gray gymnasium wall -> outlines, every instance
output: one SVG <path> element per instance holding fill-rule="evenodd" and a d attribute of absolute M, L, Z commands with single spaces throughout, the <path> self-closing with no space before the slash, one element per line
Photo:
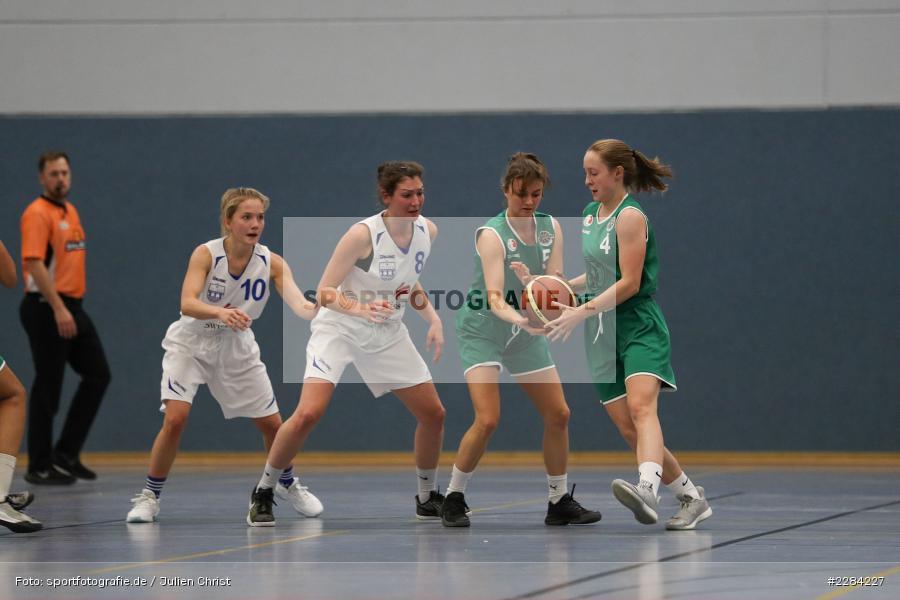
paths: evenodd
<path fill-rule="evenodd" d="M 9 84 L 0 88 L 0 177 L 4 192 L 0 237 L 18 254 L 18 215 L 38 191 L 34 160 L 47 147 L 63 147 L 73 155 L 74 195 L 89 235 L 88 305 L 107 347 L 115 378 L 88 445 L 88 450 L 147 450 L 160 422 L 157 406 L 161 336 L 177 314 L 181 279 L 192 247 L 217 234 L 217 198 L 228 185 L 255 185 L 274 197 L 264 242 L 277 251 L 282 247 L 281 216 L 364 216 L 375 210 L 373 167 L 386 158 L 415 158 L 427 166 L 428 214 L 482 216 L 500 209 L 497 181 L 508 153 L 524 148 L 545 157 L 554 180 L 543 207 L 560 216 L 577 216 L 587 200 L 579 162 L 584 148 L 597 137 L 619 137 L 674 164 L 676 179 L 667 195 L 644 198 L 662 254 L 660 301 L 669 321 L 680 390 L 660 402 L 668 442 L 673 448 L 707 450 L 897 450 L 897 324 L 890 312 L 899 295 L 896 273 L 897 184 L 892 154 L 900 133 L 899 2 L 761 2 L 748 9 L 735 1 L 629 2 L 626 9 L 590 2 L 438 3 L 270 2 L 247 13 L 243 3 L 88 2 L 71 5 L 0 1 L 0 70 Z M 410 449 L 413 423 L 396 400 L 373 401 L 364 388 L 341 386 L 329 413 L 309 440 L 312 450 Z M 198 397 L 184 449 L 249 450 L 261 446 L 250 423 L 224 421 L 205 390 Z M 624 448 L 587 386 L 571 385 L 566 392 L 573 409 L 572 446 L 577 450 Z M 505 389 L 503 416 L 493 449 L 537 449 L 541 425 L 519 391 Z M 294 409 L 299 386 L 281 384 L 281 315 L 277 298 L 255 328 L 284 413 Z M 26 341 L 17 320 L 18 294 L 0 293 L 0 350 L 27 385 L 33 375 Z M 446 446 L 454 449 L 472 415 L 463 386 L 440 386 L 448 414 Z M 600 46 L 615 69 L 616 87 L 598 74 Z M 319 277 L 294 264 L 304 288 Z"/>

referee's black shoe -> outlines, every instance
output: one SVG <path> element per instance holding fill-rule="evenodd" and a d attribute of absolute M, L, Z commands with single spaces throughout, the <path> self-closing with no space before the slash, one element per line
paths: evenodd
<path fill-rule="evenodd" d="M 24 476 L 25 481 L 37 485 L 70 485 L 77 481 L 75 477 L 61 471 L 53 465 L 43 469 L 37 469 L 33 470 L 29 469 Z"/>
<path fill-rule="evenodd" d="M 442 507 L 441 516 L 442 524 L 446 527 L 470 527 L 470 521 L 467 515 L 468 507 L 465 501 L 464 494 L 460 492 L 450 492 L 444 499 Z"/>
<path fill-rule="evenodd" d="M 575 485 L 573 484 L 571 493 L 567 493 L 556 503 L 548 503 L 548 511 L 545 520 L 545 525 L 556 526 L 564 526 L 570 524 L 579 525 L 596 523 L 601 520 L 601 513 L 597 511 L 593 511 L 586 509 L 578 502 L 573 497 Z"/>
<path fill-rule="evenodd" d="M 79 479 L 86 480 L 94 480 L 98 477 L 95 472 L 85 466 L 78 457 L 73 457 L 58 452 L 54 452 L 51 458 L 53 465 L 61 471 Z"/>

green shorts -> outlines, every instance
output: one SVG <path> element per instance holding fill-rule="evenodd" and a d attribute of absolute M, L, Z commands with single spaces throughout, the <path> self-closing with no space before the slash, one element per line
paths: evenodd
<path fill-rule="evenodd" d="M 5 366 L 5 361 L 1 355 L 0 357 L 0 370 L 2 370 Z"/>
<path fill-rule="evenodd" d="M 661 380 L 661 391 L 674 391 L 677 387 L 671 364 L 671 346 L 669 332 L 660 308 L 651 298 L 622 310 L 616 310 L 615 332 L 607 324 L 611 315 L 603 315 L 606 331 L 597 335 L 599 317 L 590 317 L 585 323 L 585 348 L 593 384 L 601 400 L 605 404 L 626 396 L 625 380 L 631 376 L 641 374 L 651 375 Z"/>
<path fill-rule="evenodd" d="M 555 367 L 546 337 L 532 335 L 494 316 L 489 310 L 477 311 L 464 307 L 457 313 L 456 326 L 460 358 L 465 373 L 477 366 L 495 365 L 507 369 L 512 376 L 519 376 Z"/>

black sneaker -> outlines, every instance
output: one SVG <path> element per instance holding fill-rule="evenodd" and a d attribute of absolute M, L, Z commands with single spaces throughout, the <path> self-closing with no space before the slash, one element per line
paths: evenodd
<path fill-rule="evenodd" d="M 272 488 L 254 488 L 251 494 L 251 497 L 248 514 L 246 520 L 248 525 L 252 527 L 271 527 L 275 525 L 275 519 L 273 513 L 273 505 L 276 505 L 274 498 L 274 492 Z"/>
<path fill-rule="evenodd" d="M 470 527 L 470 521 L 467 515 L 468 507 L 465 501 L 464 494 L 460 492 L 451 492 L 445 497 L 442 505 L 441 516 L 442 524 L 446 527 Z"/>
<path fill-rule="evenodd" d="M 59 470 L 76 478 L 86 480 L 94 480 L 98 477 L 95 472 L 89 469 L 82 463 L 78 457 L 71 457 L 61 453 L 53 453 L 51 461 Z"/>
<path fill-rule="evenodd" d="M 545 520 L 545 525 L 558 526 L 564 526 L 569 524 L 580 525 L 594 523 L 601 520 L 601 516 L 600 512 L 588 510 L 581 506 L 573 497 L 575 485 L 573 484 L 571 493 L 566 493 L 556 504 L 548 503 L 548 511 Z"/>
<path fill-rule="evenodd" d="M 70 485 L 77 481 L 75 477 L 61 471 L 53 465 L 43 470 L 28 470 L 24 476 L 25 481 L 37 485 Z"/>
<path fill-rule="evenodd" d="M 35 497 L 33 493 L 29 491 L 23 491 L 25 492 L 11 493 L 7 496 L 7 501 L 15 510 L 20 511 L 32 503 Z"/>
<path fill-rule="evenodd" d="M 429 494 L 429 498 L 424 502 L 419 502 L 418 493 L 415 497 L 416 507 L 416 518 L 420 520 L 433 520 L 441 518 L 442 507 L 445 497 L 438 491 L 431 490 Z"/>

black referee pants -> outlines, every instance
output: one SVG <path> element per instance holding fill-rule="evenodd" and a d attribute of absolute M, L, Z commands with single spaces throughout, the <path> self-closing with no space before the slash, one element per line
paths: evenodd
<path fill-rule="evenodd" d="M 20 318 L 30 342 L 35 370 L 35 376 L 29 400 L 27 445 L 29 456 L 29 471 L 38 471 L 50 468 L 53 450 L 70 457 L 78 457 L 97 413 L 104 393 L 110 381 L 111 376 L 102 345 L 92 321 L 82 308 L 80 299 L 63 297 L 63 301 L 75 320 L 77 331 L 76 337 L 67 340 L 59 336 L 52 308 L 39 293 L 27 293 L 20 307 Z M 60 437 L 53 449 L 53 422 L 59 406 L 66 363 L 82 378 L 72 400 Z"/>

